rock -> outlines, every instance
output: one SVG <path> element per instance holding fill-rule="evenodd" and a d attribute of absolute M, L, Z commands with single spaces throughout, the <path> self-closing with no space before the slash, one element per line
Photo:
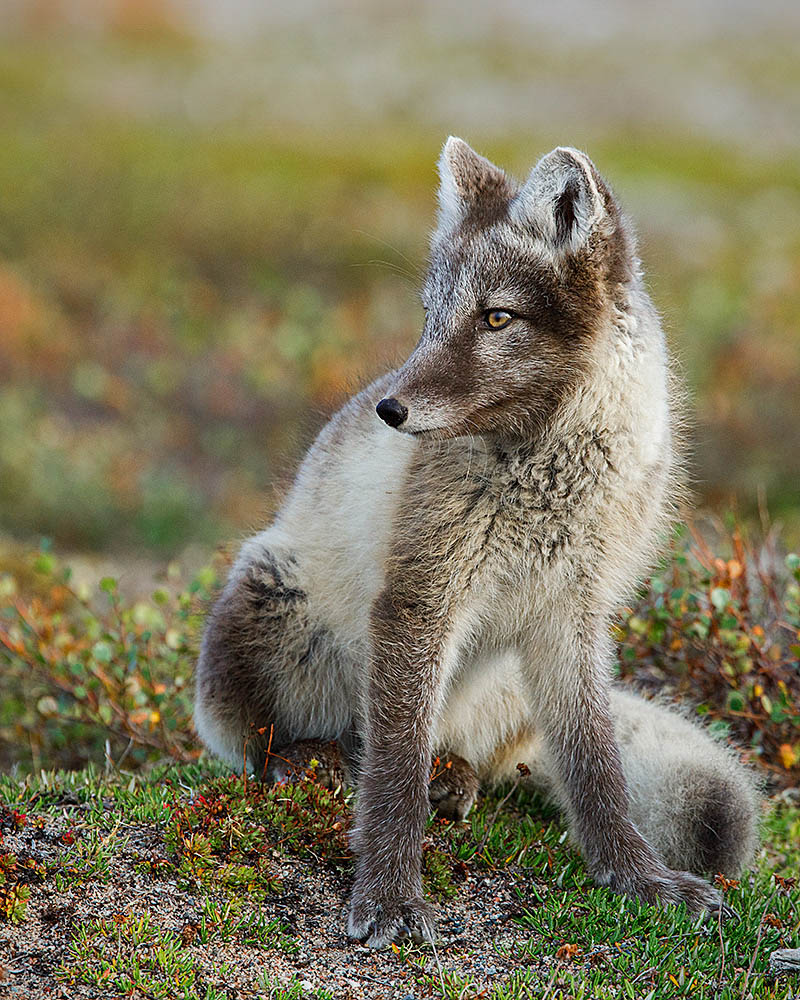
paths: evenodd
<path fill-rule="evenodd" d="M 800 972 L 800 948 L 796 949 L 780 949 L 773 952 L 770 956 L 769 964 L 771 972 L 776 973 Z"/>

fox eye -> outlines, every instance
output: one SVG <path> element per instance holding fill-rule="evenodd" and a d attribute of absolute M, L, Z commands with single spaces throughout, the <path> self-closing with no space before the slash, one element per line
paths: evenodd
<path fill-rule="evenodd" d="M 489 310 L 484 315 L 484 320 L 487 326 L 496 330 L 501 329 L 508 325 L 514 317 L 513 314 L 505 310 Z"/>

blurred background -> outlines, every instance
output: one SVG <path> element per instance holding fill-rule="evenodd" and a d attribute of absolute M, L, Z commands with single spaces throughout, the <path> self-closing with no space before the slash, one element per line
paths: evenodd
<path fill-rule="evenodd" d="M 588 150 L 636 222 L 648 283 L 691 391 L 694 485 L 702 506 L 754 518 L 760 507 L 785 525 L 789 545 L 800 537 L 800 3 L 775 0 L 681 0 L 659 7 L 630 0 L 533 4 L 522 0 L 446 3 L 225 0 L 4 0 L 0 10 L 0 565 L 45 536 L 74 563 L 116 565 L 123 585 L 176 558 L 199 566 L 218 543 L 233 540 L 266 518 L 294 463 L 328 413 L 367 378 L 405 357 L 422 323 L 416 291 L 435 210 L 435 165 L 443 139 L 454 132 L 520 177 L 550 147 L 568 143 Z"/>

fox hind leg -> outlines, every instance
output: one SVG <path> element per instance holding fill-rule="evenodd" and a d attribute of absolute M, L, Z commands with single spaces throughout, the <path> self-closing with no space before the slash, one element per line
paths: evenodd
<path fill-rule="evenodd" d="M 328 734 L 306 732 L 319 721 L 320 711 L 308 703 L 320 634 L 311 621 L 306 594 L 295 577 L 292 556 L 261 550 L 246 566 L 234 570 L 209 617 L 196 671 L 195 726 L 206 745 L 236 770 L 241 768 L 246 757 L 248 769 L 258 774 L 262 769 L 268 744 L 275 751 L 302 736 Z"/>

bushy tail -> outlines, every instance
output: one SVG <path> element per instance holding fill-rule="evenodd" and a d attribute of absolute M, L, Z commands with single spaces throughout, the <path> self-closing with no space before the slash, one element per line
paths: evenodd
<path fill-rule="evenodd" d="M 611 708 L 629 790 L 631 819 L 669 867 L 700 873 L 738 874 L 751 860 L 757 845 L 760 795 L 756 779 L 731 750 L 673 710 L 617 688 L 612 693 Z"/>

